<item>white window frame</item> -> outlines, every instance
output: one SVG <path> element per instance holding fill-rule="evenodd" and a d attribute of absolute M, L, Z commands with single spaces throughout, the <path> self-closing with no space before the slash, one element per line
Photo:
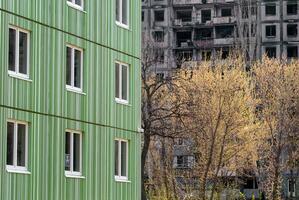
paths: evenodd
<path fill-rule="evenodd" d="M 129 141 L 125 139 L 116 138 L 114 141 L 115 141 L 118 143 L 118 156 L 117 154 L 118 158 L 117 157 L 118 161 L 118 175 L 115 174 L 115 179 L 117 181 L 124 181 L 124 182 L 128 181 L 128 173 L 129 159 L 128 155 L 129 147 Z M 126 144 L 126 176 L 122 176 L 121 173 L 121 163 L 122 165 L 121 160 L 121 142 L 125 142 Z M 114 154 L 115 156 L 115 151 Z M 115 146 L 115 142 L 114 143 Z M 116 167 L 115 165 L 114 167 Z M 115 173 L 115 169 L 114 172 Z"/>
<path fill-rule="evenodd" d="M 8 30 L 9 32 L 9 29 L 12 29 L 16 31 L 16 37 L 15 54 L 15 61 L 16 65 L 15 67 L 15 71 L 10 71 L 8 66 L 8 74 L 14 77 L 24 79 L 29 79 L 30 65 L 29 67 L 30 59 L 30 32 L 24 29 L 14 26 L 10 25 Z M 27 35 L 27 74 L 20 73 L 19 70 L 19 34 L 20 32 L 28 34 Z"/>
<path fill-rule="evenodd" d="M 115 61 L 115 64 L 119 64 L 119 93 L 121 94 L 117 95 L 121 97 L 117 98 L 119 97 L 116 97 L 116 90 L 115 93 L 115 101 L 118 103 L 124 104 L 128 104 L 129 102 L 129 97 L 130 91 L 129 93 L 130 83 L 130 79 L 129 81 L 130 75 L 129 77 L 130 72 L 130 68 L 129 64 L 117 61 Z M 122 67 L 126 67 L 127 69 L 127 98 L 126 100 L 122 98 Z M 115 79 L 115 83 L 116 85 L 116 81 Z M 115 78 L 116 80 L 116 75 Z"/>
<path fill-rule="evenodd" d="M 131 0 L 127 0 L 127 24 L 125 24 L 122 22 L 123 20 L 122 5 L 123 7 L 123 0 L 117 0 L 115 1 L 119 1 L 119 9 L 120 21 L 117 20 L 119 19 L 115 19 L 117 25 L 123 28 L 128 29 L 129 29 L 129 17 L 130 15 L 129 10 L 130 12 L 129 7 L 130 3 L 129 1 Z M 115 5 L 116 7 L 116 4 Z M 116 14 L 115 15 L 116 17 Z"/>
<path fill-rule="evenodd" d="M 295 180 L 288 179 L 288 197 L 296 197 L 296 180 L 294 179 Z M 293 188 L 294 186 L 293 191 L 295 192 L 291 192 L 290 189 L 290 181 L 294 182 L 293 183 Z"/>
<path fill-rule="evenodd" d="M 84 50 L 81 48 L 67 43 L 66 48 L 71 48 L 71 85 L 67 85 L 66 81 L 65 80 L 66 88 L 67 90 L 75 92 L 82 93 L 83 91 L 83 62 L 84 64 L 83 59 Z M 77 50 L 81 52 L 81 61 L 80 66 L 81 68 L 80 73 L 81 71 L 80 78 L 80 87 L 75 87 L 74 85 L 75 83 L 74 78 L 75 80 L 75 76 L 74 67 L 75 69 L 74 62 L 74 55 L 75 50 Z M 65 73 L 68 73 L 67 72 L 65 67 Z M 67 56 L 66 54 L 66 58 L 67 60 Z M 66 78 L 66 74 L 65 75 L 65 79 Z M 67 62 L 65 64 L 67 65 Z"/>
<path fill-rule="evenodd" d="M 68 0 L 67 1 L 67 5 L 76 9 L 81 10 L 79 11 L 84 11 L 84 0 L 81 0 L 82 4 L 83 5 L 79 5 L 75 3 L 75 0 L 68 1 Z"/>
<path fill-rule="evenodd" d="M 65 135 L 63 136 L 66 136 L 66 133 L 69 132 L 70 134 L 70 170 L 65 170 L 65 176 L 70 177 L 81 177 L 82 175 L 82 154 L 83 150 L 82 141 L 82 132 L 80 131 L 68 129 L 65 130 Z M 80 170 L 79 172 L 75 171 L 73 171 L 73 152 L 73 139 L 74 134 L 76 134 L 80 135 Z M 64 168 L 65 166 L 65 151 L 64 153 Z M 64 146 L 66 142 L 65 140 L 64 144 Z M 67 147 L 63 146 L 65 147 L 64 149 Z"/>
<path fill-rule="evenodd" d="M 13 123 L 14 125 L 14 140 L 13 159 L 13 165 L 7 165 L 7 160 L 6 163 L 6 168 L 8 172 L 28 172 L 28 124 L 27 122 L 15 120 L 10 119 L 6 121 L 8 122 L 6 123 Z M 25 126 L 25 166 L 18 166 L 17 163 L 17 145 L 18 139 L 17 128 L 18 124 L 26 125 Z M 6 133 L 7 135 L 7 130 Z M 6 144 L 7 146 L 7 141 Z"/>

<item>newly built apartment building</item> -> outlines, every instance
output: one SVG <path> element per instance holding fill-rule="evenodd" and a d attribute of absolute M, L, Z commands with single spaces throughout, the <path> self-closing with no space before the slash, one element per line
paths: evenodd
<path fill-rule="evenodd" d="M 298 46 L 299 42 L 298 29 L 299 14 L 297 0 L 245 0 L 142 0 L 142 5 L 143 37 L 146 42 L 150 41 L 157 47 L 160 61 L 156 69 L 157 73 L 167 74 L 171 69 L 180 67 L 183 62 L 192 60 L 195 61 L 207 60 L 217 56 L 224 59 L 228 56 L 230 50 L 239 47 L 244 50 L 245 45 L 248 56 L 252 59 L 256 59 L 261 58 L 263 54 L 273 57 L 281 58 L 283 57 L 294 58 L 298 57 Z"/>

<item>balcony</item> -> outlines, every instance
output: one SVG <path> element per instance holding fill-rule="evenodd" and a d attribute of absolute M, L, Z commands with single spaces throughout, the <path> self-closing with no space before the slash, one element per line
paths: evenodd
<path fill-rule="evenodd" d="M 234 38 L 216 38 L 218 39 L 214 39 L 214 45 L 232 45 L 234 42 Z"/>
<path fill-rule="evenodd" d="M 198 4 L 202 3 L 202 0 L 173 0 L 173 5 L 179 5 L 194 4 Z"/>
<path fill-rule="evenodd" d="M 234 17 L 214 17 L 213 19 L 213 23 L 216 24 L 227 24 L 234 23 L 236 22 L 236 18 Z"/>
<path fill-rule="evenodd" d="M 193 41 L 194 47 L 199 48 L 208 48 L 213 46 L 214 44 L 214 40 L 211 38 L 207 38 L 209 39 L 201 39 L 195 40 Z"/>

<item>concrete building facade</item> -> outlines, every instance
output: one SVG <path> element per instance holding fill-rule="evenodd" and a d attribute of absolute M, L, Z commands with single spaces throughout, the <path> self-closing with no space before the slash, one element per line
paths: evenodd
<path fill-rule="evenodd" d="M 298 23 L 299 19 L 298 4 L 298 0 L 253 0 L 249 1 L 235 0 L 142 0 L 142 26 L 143 38 L 152 42 L 159 48 L 161 62 L 157 66 L 157 73 L 167 74 L 174 68 L 180 67 L 183 61 L 200 61 L 209 59 L 218 56 L 225 59 L 229 53 L 230 49 L 241 46 L 240 44 L 246 40 L 248 44 L 253 46 L 252 51 L 255 59 L 260 59 L 265 53 L 270 57 L 284 58 L 298 58 L 299 46 Z M 244 31 L 244 27 L 247 27 L 248 31 Z"/>

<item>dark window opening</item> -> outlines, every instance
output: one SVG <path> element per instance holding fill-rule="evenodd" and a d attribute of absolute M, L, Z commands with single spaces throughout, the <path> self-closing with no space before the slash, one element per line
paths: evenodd
<path fill-rule="evenodd" d="M 141 20 L 144 21 L 144 11 L 142 11 Z"/>
<path fill-rule="evenodd" d="M 297 58 L 298 56 L 298 47 L 296 46 L 289 46 L 291 47 L 287 47 L 287 57 L 290 58 Z"/>
<path fill-rule="evenodd" d="M 195 38 L 196 40 L 200 40 L 211 39 L 212 37 L 213 29 L 199 29 L 197 30 L 196 30 L 195 34 Z"/>
<path fill-rule="evenodd" d="M 192 20 L 192 11 L 190 10 L 186 10 L 184 11 L 178 11 L 176 12 L 177 18 L 178 19 L 183 21 L 181 22 L 191 22 Z"/>
<path fill-rule="evenodd" d="M 265 11 L 266 15 L 272 16 L 270 15 L 276 15 L 276 5 L 266 5 L 265 7 Z"/>
<path fill-rule="evenodd" d="M 163 22 L 164 20 L 164 10 L 157 10 L 159 11 L 155 11 L 154 14 L 155 21 L 159 22 Z"/>
<path fill-rule="evenodd" d="M 227 50 L 222 50 L 221 55 L 221 59 L 227 59 L 229 56 L 229 51 Z"/>
<path fill-rule="evenodd" d="M 245 182 L 244 189 L 257 189 L 257 181 L 254 179 L 247 179 Z"/>
<path fill-rule="evenodd" d="M 287 27 L 287 36 L 290 37 L 297 37 L 297 32 L 298 34 L 297 28 L 297 24 L 288 24 Z"/>
<path fill-rule="evenodd" d="M 298 13 L 297 8 L 298 7 L 297 3 L 293 3 L 291 4 L 287 4 L 287 15 L 297 15 L 297 11 Z"/>
<path fill-rule="evenodd" d="M 203 51 L 202 54 L 202 60 L 207 61 L 211 60 L 211 58 L 212 52 L 210 51 Z"/>
<path fill-rule="evenodd" d="M 229 38 L 233 37 L 234 29 L 234 27 L 232 26 L 218 26 L 220 27 L 216 27 L 216 38 Z"/>
<path fill-rule="evenodd" d="M 156 76 L 156 80 L 159 81 L 163 81 L 164 79 L 164 73 L 157 73 Z"/>
<path fill-rule="evenodd" d="M 160 63 L 163 63 L 164 61 L 164 50 L 162 49 L 156 49 L 154 53 L 155 53 L 155 60 Z"/>
<path fill-rule="evenodd" d="M 189 61 L 193 60 L 192 59 L 193 54 L 192 51 L 178 51 L 180 52 L 176 52 L 175 55 L 175 56 L 177 60 L 177 67 L 180 68 L 183 63 Z"/>
<path fill-rule="evenodd" d="M 153 38 L 155 42 L 164 42 L 164 32 L 162 31 L 154 31 L 153 33 L 152 31 Z"/>
<path fill-rule="evenodd" d="M 266 26 L 266 37 L 275 37 L 276 35 L 276 26 L 274 25 L 268 25 L 270 26 Z"/>
<path fill-rule="evenodd" d="M 202 9 L 201 14 L 202 23 L 206 23 L 206 22 L 211 20 L 211 10 L 203 10 Z"/>
<path fill-rule="evenodd" d="M 232 9 L 230 8 L 223 8 L 225 9 L 221 9 L 221 16 L 223 17 L 227 17 L 232 16 Z"/>
<path fill-rule="evenodd" d="M 192 35 L 191 31 L 185 31 L 183 32 L 177 32 L 177 46 L 180 47 L 185 47 L 189 46 L 190 42 L 191 44 L 191 39 Z"/>
<path fill-rule="evenodd" d="M 265 49 L 266 55 L 270 58 L 276 58 L 276 47 L 266 47 Z"/>

